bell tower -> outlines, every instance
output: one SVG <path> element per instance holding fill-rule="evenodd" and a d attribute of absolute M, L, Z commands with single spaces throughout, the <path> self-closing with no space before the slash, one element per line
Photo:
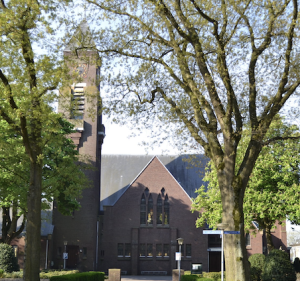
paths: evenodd
<path fill-rule="evenodd" d="M 81 206 L 80 210 L 74 211 L 72 216 L 65 216 L 59 213 L 54 203 L 53 218 L 54 229 L 53 240 L 53 260 L 55 268 L 60 268 L 86 270 L 97 270 L 98 266 L 99 222 L 100 198 L 101 154 L 101 149 L 105 135 L 105 130 L 100 112 L 101 99 L 100 94 L 100 60 L 97 53 L 93 47 L 95 46 L 87 23 L 84 19 L 77 29 L 70 42 L 66 47 L 64 51 L 64 56 L 69 66 L 71 76 L 74 77 L 74 81 L 64 93 L 63 97 L 59 100 L 58 111 L 64 115 L 68 120 L 75 125 L 76 132 L 70 135 L 80 154 L 90 159 L 93 168 L 85 172 L 91 183 L 90 188 L 83 189 L 82 198 L 78 199 Z"/>

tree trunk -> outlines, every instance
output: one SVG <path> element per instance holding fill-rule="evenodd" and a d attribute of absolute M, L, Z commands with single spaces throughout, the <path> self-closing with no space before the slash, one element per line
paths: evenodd
<path fill-rule="evenodd" d="M 244 221 L 237 217 L 237 215 L 232 215 L 238 213 L 243 215 L 243 211 L 239 210 L 226 208 L 228 209 L 223 211 L 223 217 L 222 221 L 224 225 L 224 230 L 231 230 L 240 231 L 240 235 L 232 234 L 224 234 L 224 251 L 226 270 L 226 280 L 239 281 L 249 281 L 250 271 L 246 249 L 244 234 Z"/>
<path fill-rule="evenodd" d="M 41 201 L 42 179 L 42 161 L 39 162 L 31 163 L 30 170 L 30 185 L 28 194 L 27 199 L 27 206 L 28 210 L 27 219 L 26 233 L 25 256 L 24 281 L 39 281 L 40 261 L 40 256 L 41 244 L 40 240 L 41 222 Z M 26 257 L 30 257 L 30 259 L 26 258 Z"/>
<path fill-rule="evenodd" d="M 274 245 L 272 239 L 271 228 L 270 226 L 266 226 L 265 229 L 266 238 L 267 244 L 267 253 L 271 253 L 269 252 L 274 249 Z"/>
<path fill-rule="evenodd" d="M 244 230 L 243 198 L 242 193 L 243 188 L 242 183 L 239 179 L 232 174 L 230 177 L 228 173 L 220 171 L 219 178 L 219 185 L 223 187 L 220 188 L 222 199 L 222 205 L 223 209 L 222 218 L 222 228 L 225 230 L 236 231 L 240 231 L 240 234 L 224 234 L 224 251 L 226 271 L 226 280 L 235 281 L 250 281 L 250 268 L 246 248 Z"/>

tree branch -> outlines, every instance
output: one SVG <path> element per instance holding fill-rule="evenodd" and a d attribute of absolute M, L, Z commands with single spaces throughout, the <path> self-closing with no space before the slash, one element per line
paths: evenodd
<path fill-rule="evenodd" d="M 299 140 L 300 138 L 300 136 L 288 137 L 283 137 L 277 136 L 279 137 L 275 137 L 268 140 L 264 142 L 262 142 L 262 145 L 265 146 L 270 144 L 271 143 L 275 142 L 279 140 Z"/>

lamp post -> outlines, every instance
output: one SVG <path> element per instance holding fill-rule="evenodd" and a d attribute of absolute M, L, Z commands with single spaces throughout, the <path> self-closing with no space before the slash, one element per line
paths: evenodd
<path fill-rule="evenodd" d="M 46 256 L 45 265 L 45 269 L 49 268 L 48 267 L 48 254 L 49 242 L 52 238 L 52 234 L 48 234 L 47 236 L 46 247 Z"/>
<path fill-rule="evenodd" d="M 64 253 L 66 253 L 66 251 L 67 241 L 64 241 Z M 64 255 L 64 269 L 66 269 L 66 259 Z"/>
<path fill-rule="evenodd" d="M 224 228 L 225 230 L 228 226 L 228 224 L 222 223 L 221 223 L 217 225 L 218 229 L 221 230 L 221 281 L 224 281 Z"/>
<path fill-rule="evenodd" d="M 183 238 L 179 238 L 177 239 L 179 247 L 179 251 L 178 266 L 179 274 L 179 278 L 178 280 L 180 281 L 181 277 L 181 247 L 183 243 Z"/>

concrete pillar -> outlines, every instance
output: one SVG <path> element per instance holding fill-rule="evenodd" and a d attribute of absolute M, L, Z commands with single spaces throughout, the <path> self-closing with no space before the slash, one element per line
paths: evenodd
<path fill-rule="evenodd" d="M 121 281 L 121 269 L 109 269 L 108 274 L 108 280 L 111 281 Z"/>
<path fill-rule="evenodd" d="M 179 269 L 173 269 L 172 272 L 172 281 L 179 281 Z M 184 270 L 182 269 L 181 268 L 180 273 L 181 276 L 184 275 Z"/>

